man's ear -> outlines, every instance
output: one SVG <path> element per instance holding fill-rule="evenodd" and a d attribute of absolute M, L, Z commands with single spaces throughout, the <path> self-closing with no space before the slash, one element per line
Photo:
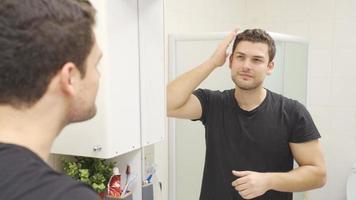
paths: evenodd
<path fill-rule="evenodd" d="M 273 61 L 269 62 L 269 64 L 267 66 L 267 75 L 271 75 L 274 69 L 275 63 L 274 65 L 274 61 Z"/>
<path fill-rule="evenodd" d="M 62 67 L 58 75 L 60 76 L 60 86 L 63 92 L 68 95 L 73 96 L 75 95 L 76 91 L 76 85 L 78 78 L 80 75 L 79 71 L 74 63 L 70 62 L 68 62 Z"/>

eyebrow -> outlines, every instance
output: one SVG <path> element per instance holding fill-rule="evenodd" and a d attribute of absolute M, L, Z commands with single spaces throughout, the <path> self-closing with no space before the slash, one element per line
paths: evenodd
<path fill-rule="evenodd" d="M 265 59 L 265 57 L 257 55 L 254 55 L 251 57 L 256 58 Z M 243 55 L 246 56 L 246 54 L 242 52 L 235 52 L 235 54 Z"/>

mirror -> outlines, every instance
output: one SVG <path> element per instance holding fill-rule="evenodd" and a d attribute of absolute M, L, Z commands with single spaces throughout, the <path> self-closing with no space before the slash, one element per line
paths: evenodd
<path fill-rule="evenodd" d="M 170 128 L 169 132 L 171 165 L 170 194 L 170 199 L 174 200 L 193 199 L 199 199 L 204 165 L 205 153 L 205 130 L 203 125 L 199 122 L 193 122 L 189 120 L 175 119 L 170 119 Z M 275 69 L 272 75 L 266 78 L 265 87 L 273 91 L 298 100 L 302 103 L 306 104 L 307 80 L 308 43 L 301 38 L 284 35 L 280 34 L 270 33 L 276 42 L 277 51 L 275 59 Z M 212 54 L 220 42 L 228 33 L 207 33 L 205 34 L 177 35 L 170 35 L 170 45 L 169 49 L 170 55 L 170 80 L 198 65 Z M 198 87 L 216 90 L 224 90 L 234 88 L 235 86 L 230 77 L 230 71 L 227 61 L 224 66 L 213 71 L 203 83 Z M 295 193 L 294 200 L 304 199 L 303 194 Z"/>

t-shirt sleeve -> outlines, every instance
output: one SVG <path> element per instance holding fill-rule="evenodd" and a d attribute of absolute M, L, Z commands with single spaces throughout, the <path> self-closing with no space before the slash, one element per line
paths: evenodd
<path fill-rule="evenodd" d="M 83 185 L 76 185 L 76 186 L 71 188 L 67 191 L 64 193 L 66 194 L 61 197 L 61 200 L 98 200 L 99 198 L 99 194 L 95 193 L 94 191 Z"/>
<path fill-rule="evenodd" d="M 81 182 L 75 180 L 70 177 L 60 174 L 60 176 L 55 179 L 53 179 L 52 184 L 48 185 L 51 189 L 46 188 L 46 190 L 55 190 L 50 194 L 54 196 L 52 197 L 54 198 L 49 198 L 47 199 L 68 200 L 98 200 L 99 198 L 99 194 L 95 192 L 92 188 L 85 184 Z"/>
<path fill-rule="evenodd" d="M 193 121 L 195 121 L 200 120 L 205 126 L 207 119 L 206 113 L 208 112 L 209 98 L 209 91 L 205 89 L 198 89 L 194 91 L 193 94 L 194 95 L 197 97 L 200 102 L 202 109 L 202 114 L 200 118 L 198 119 L 193 119 Z"/>
<path fill-rule="evenodd" d="M 289 142 L 296 143 L 301 143 L 317 139 L 321 137 L 318 130 L 315 125 L 313 120 L 310 114 L 305 107 L 305 106 L 297 101 L 294 101 L 293 112 L 292 111 L 293 118 L 292 116 L 293 121 L 292 125 L 291 134 L 289 138 Z"/>

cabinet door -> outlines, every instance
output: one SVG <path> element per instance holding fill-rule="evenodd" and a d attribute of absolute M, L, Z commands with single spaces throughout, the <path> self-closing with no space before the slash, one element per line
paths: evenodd
<path fill-rule="evenodd" d="M 140 64 L 141 108 L 141 122 L 142 146 L 150 145 L 159 141 L 163 140 L 165 129 L 165 80 L 164 57 L 164 41 L 163 0 L 138 0 L 139 12 L 139 34 Z"/>
<path fill-rule="evenodd" d="M 74 124 L 67 127 L 56 140 L 52 150 L 53 153 L 85 156 L 105 158 L 110 158 L 127 152 L 135 149 L 140 148 L 140 92 L 139 76 L 138 13 L 138 7 L 137 0 L 127 0 L 123 1 L 113 0 L 93 0 L 92 2 L 97 10 L 97 16 L 96 37 L 103 51 L 104 56 L 100 67 L 101 75 L 101 79 L 97 102 L 98 112 L 94 119 L 83 123 Z"/>

